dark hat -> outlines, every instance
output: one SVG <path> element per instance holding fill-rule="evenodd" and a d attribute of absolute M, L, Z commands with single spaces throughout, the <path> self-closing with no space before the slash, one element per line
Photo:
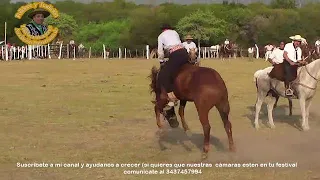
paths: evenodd
<path fill-rule="evenodd" d="M 37 9 L 36 9 L 29 14 L 28 17 L 32 19 L 34 16 L 34 15 L 39 14 L 43 14 L 45 19 L 47 17 L 51 14 L 47 11 L 47 10 L 39 8 Z"/>
<path fill-rule="evenodd" d="M 175 29 L 173 27 L 166 23 L 165 23 L 161 25 L 161 30 L 168 29 Z"/>

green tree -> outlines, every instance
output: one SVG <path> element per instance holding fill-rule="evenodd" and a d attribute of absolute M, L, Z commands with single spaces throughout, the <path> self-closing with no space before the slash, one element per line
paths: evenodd
<path fill-rule="evenodd" d="M 47 19 L 46 17 L 45 23 L 49 25 L 52 25 L 58 28 L 59 30 L 59 32 L 58 37 L 63 39 L 66 41 L 67 41 L 73 38 L 73 33 L 78 27 L 78 26 L 74 18 L 71 16 L 65 13 L 59 13 L 59 17 L 56 19 L 51 16 L 51 14 Z"/>
<path fill-rule="evenodd" d="M 186 16 L 179 21 L 177 25 L 177 28 L 180 33 L 184 36 L 188 34 L 192 35 L 194 37 L 198 40 L 198 46 L 200 46 L 200 41 L 209 41 L 210 39 L 214 39 L 218 42 L 222 40 L 228 32 L 228 23 L 224 20 L 215 17 L 212 11 L 203 11 L 199 10 L 188 16 Z"/>
<path fill-rule="evenodd" d="M 289 9 L 294 8 L 296 7 L 296 3 L 295 0 L 272 0 L 271 3 L 271 7 L 276 8 L 280 8 Z"/>
<path fill-rule="evenodd" d="M 117 21 L 113 21 L 101 24 L 91 23 L 88 24 L 81 27 L 79 31 L 75 34 L 75 38 L 76 42 L 82 43 L 87 47 L 91 47 L 93 52 L 101 52 L 102 50 L 103 44 L 104 44 L 109 48 L 113 50 L 115 50 L 120 47 L 124 47 L 120 44 L 121 36 L 122 34 L 127 31 L 129 22 L 125 20 L 119 20 Z"/>

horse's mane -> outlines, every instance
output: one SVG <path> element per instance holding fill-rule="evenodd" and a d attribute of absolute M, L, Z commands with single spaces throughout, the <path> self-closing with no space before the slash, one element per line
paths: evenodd
<path fill-rule="evenodd" d="M 159 69 L 154 66 L 153 66 L 151 70 L 151 72 L 149 76 L 148 77 L 151 81 L 150 86 L 149 84 L 150 90 L 150 94 L 160 92 L 160 90 L 157 86 L 157 78 L 159 70 Z"/>

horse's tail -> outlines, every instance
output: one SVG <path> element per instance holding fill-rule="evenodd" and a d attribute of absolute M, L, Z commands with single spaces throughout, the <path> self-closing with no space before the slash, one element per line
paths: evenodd
<path fill-rule="evenodd" d="M 263 70 L 259 70 L 254 73 L 253 82 L 256 83 L 258 77 L 262 71 Z"/>
<path fill-rule="evenodd" d="M 147 77 L 150 78 L 151 82 L 149 86 L 150 86 L 150 93 L 153 94 L 151 93 L 156 93 L 158 92 L 157 85 L 157 78 L 159 70 L 160 69 L 157 69 L 154 65 L 151 70 L 151 72 L 149 76 Z"/>

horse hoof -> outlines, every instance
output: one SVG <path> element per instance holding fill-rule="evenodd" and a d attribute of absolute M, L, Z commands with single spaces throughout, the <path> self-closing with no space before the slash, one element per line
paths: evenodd
<path fill-rule="evenodd" d="M 270 126 L 271 129 L 275 129 L 275 125 L 273 124 L 271 125 Z"/>
<path fill-rule="evenodd" d="M 258 124 L 255 124 L 255 129 L 258 130 L 260 129 L 258 128 L 260 128 Z"/>
<path fill-rule="evenodd" d="M 159 137 L 163 136 L 164 134 L 164 130 L 163 129 L 159 129 L 156 133 L 156 136 Z"/>
<path fill-rule="evenodd" d="M 229 149 L 230 152 L 236 152 L 236 148 L 233 146 L 232 145 Z"/>
<path fill-rule="evenodd" d="M 204 160 L 208 158 L 208 153 L 204 153 L 206 152 L 202 153 L 201 159 Z"/>
<path fill-rule="evenodd" d="M 307 131 L 311 128 L 308 126 L 302 126 L 302 130 L 305 131 Z"/>
<path fill-rule="evenodd" d="M 185 132 L 188 138 L 189 136 L 189 139 L 192 135 L 191 131 L 190 130 L 186 130 Z"/>

